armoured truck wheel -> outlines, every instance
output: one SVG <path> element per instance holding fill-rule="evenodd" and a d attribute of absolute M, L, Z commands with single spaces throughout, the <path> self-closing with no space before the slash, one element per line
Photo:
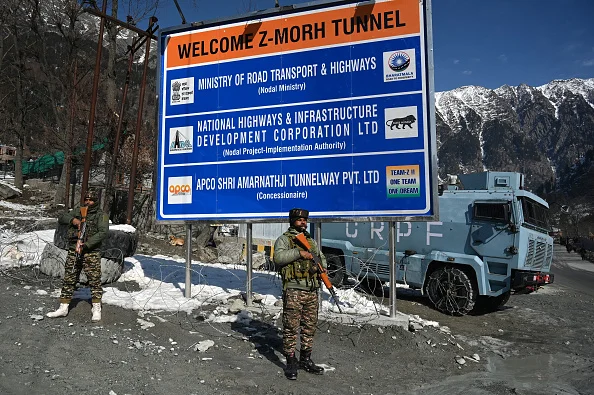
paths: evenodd
<path fill-rule="evenodd" d="M 458 268 L 450 266 L 442 266 L 433 271 L 429 277 L 425 287 L 426 293 L 436 309 L 446 314 L 455 315 L 464 315 L 470 312 L 474 307 L 477 296 L 475 289 L 471 280 L 467 274 Z"/>
<path fill-rule="evenodd" d="M 333 286 L 339 287 L 343 283 L 345 275 L 345 271 L 344 264 L 341 257 L 333 253 L 324 253 L 326 260 L 328 268 L 328 276 Z"/>
<path fill-rule="evenodd" d="M 476 303 L 475 310 L 481 312 L 486 312 L 484 313 L 496 311 L 505 305 L 509 300 L 512 291 L 509 291 L 495 297 L 479 296 Z"/>

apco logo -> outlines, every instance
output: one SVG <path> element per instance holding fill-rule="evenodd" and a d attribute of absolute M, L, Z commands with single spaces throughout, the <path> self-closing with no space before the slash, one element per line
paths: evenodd
<path fill-rule="evenodd" d="M 192 176 L 186 176 L 184 177 L 172 177 L 168 178 L 168 204 L 185 204 L 192 203 Z"/>
<path fill-rule="evenodd" d="M 383 53 L 383 60 L 384 82 L 390 82 L 403 80 L 416 79 L 416 72 L 415 49 L 408 49 L 406 50 L 392 51 Z"/>
<path fill-rule="evenodd" d="M 193 126 L 170 128 L 169 133 L 169 154 L 188 153 L 193 153 L 193 147 L 192 143 L 193 139 Z"/>
<path fill-rule="evenodd" d="M 194 103 L 194 76 L 186 78 L 171 80 L 170 103 L 171 105 L 186 104 L 190 104 Z"/>
<path fill-rule="evenodd" d="M 405 138 L 418 137 L 417 106 L 408 106 L 410 107 L 386 108 L 384 112 L 385 118 L 385 138 L 390 139 Z"/>

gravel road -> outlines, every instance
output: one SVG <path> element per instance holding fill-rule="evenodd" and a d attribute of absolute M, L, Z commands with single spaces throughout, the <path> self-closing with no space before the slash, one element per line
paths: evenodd
<path fill-rule="evenodd" d="M 530 295 L 513 295 L 505 308 L 492 314 L 450 317 L 433 310 L 420 295 L 409 291 L 399 292 L 398 311 L 438 322 L 440 327 L 426 326 L 413 331 L 395 327 L 379 327 L 371 325 L 347 326 L 321 320 L 312 358 L 327 369 L 325 376 L 316 376 L 300 371 L 297 382 L 285 380 L 282 371 L 284 360 L 280 353 L 280 320 L 265 311 L 249 324 L 205 322 L 202 314 L 140 312 L 104 305 L 103 320 L 98 324 L 90 323 L 90 303 L 82 296 L 67 318 L 52 320 L 42 317 L 55 307 L 59 284 L 30 267 L 0 272 L 0 337 L 3 343 L 0 358 L 0 394 L 7 394 L 226 394 L 564 394 L 594 394 L 594 318 L 592 286 L 594 282 L 594 266 L 558 246 L 555 261 L 556 283 Z"/>

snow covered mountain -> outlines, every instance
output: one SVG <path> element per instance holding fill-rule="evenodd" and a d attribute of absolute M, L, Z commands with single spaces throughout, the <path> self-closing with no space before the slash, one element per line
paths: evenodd
<path fill-rule="evenodd" d="M 529 186 L 537 191 L 546 192 L 562 186 L 575 170 L 576 165 L 594 153 L 594 79 L 555 80 L 543 86 L 533 87 L 524 84 L 514 87 L 506 85 L 494 90 L 476 86 L 467 86 L 435 94 L 439 176 L 464 172 L 489 170 L 520 171 L 526 174 Z"/>

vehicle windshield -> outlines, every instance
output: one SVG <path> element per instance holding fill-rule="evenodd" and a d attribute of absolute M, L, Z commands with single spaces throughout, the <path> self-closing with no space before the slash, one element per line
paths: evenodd
<path fill-rule="evenodd" d="M 510 221 L 510 209 L 508 201 L 496 202 L 493 201 L 485 202 L 476 201 L 474 204 L 474 213 L 473 215 L 476 220 L 483 220 L 496 222 L 509 223 Z"/>
<path fill-rule="evenodd" d="M 548 208 L 545 206 L 529 198 L 525 197 L 519 197 L 522 204 L 523 215 L 524 219 L 524 224 L 532 225 L 533 227 L 537 227 L 542 229 L 547 232 L 551 230 L 548 214 Z"/>

